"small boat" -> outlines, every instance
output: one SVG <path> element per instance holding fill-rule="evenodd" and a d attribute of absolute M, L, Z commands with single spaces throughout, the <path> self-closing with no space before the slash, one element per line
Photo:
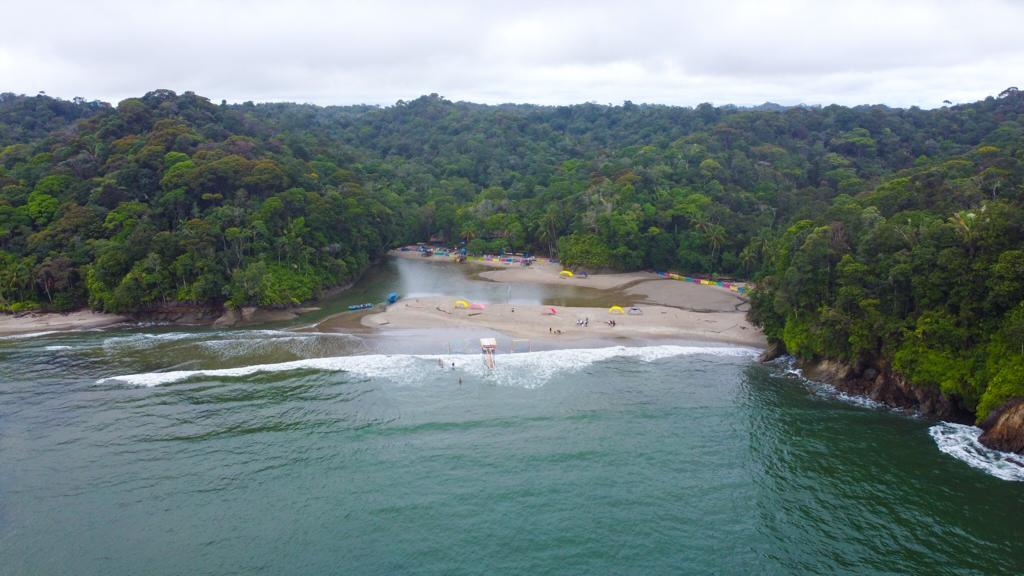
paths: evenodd
<path fill-rule="evenodd" d="M 362 304 L 355 304 L 347 306 L 348 310 L 353 311 L 369 309 L 373 308 L 374 304 L 372 303 L 364 303 Z"/>

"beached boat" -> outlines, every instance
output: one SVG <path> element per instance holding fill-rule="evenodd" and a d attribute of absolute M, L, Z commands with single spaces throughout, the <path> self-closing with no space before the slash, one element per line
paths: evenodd
<path fill-rule="evenodd" d="M 354 304 L 348 306 L 348 310 L 352 311 L 368 309 L 373 308 L 374 304 L 372 303 L 364 303 L 362 304 Z"/>

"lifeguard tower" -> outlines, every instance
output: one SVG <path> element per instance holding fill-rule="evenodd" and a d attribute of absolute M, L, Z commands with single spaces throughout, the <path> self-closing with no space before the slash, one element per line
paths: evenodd
<path fill-rule="evenodd" d="M 494 357 L 497 347 L 497 343 L 495 338 L 481 338 L 480 341 L 481 350 L 484 355 L 484 360 L 487 367 L 491 369 L 495 368 L 495 361 Z"/>

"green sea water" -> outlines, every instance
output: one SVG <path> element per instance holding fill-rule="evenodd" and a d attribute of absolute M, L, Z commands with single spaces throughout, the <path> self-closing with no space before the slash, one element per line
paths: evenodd
<path fill-rule="evenodd" d="M 495 371 L 485 369 L 478 355 L 441 352 L 439 343 L 476 334 L 398 332 L 390 336 L 276 329 L 225 331 L 140 326 L 116 331 L 40 335 L 0 341 L 0 574 L 32 574 L 1024 574 L 1024 483 L 1005 480 L 939 450 L 958 436 L 935 422 L 844 399 L 777 366 L 758 365 L 751 349 L 677 342 L 591 343 L 584 348 L 498 355 Z M 409 270 L 389 268 L 360 288 L 368 295 L 408 278 Z M 522 298 L 593 297 L 540 293 Z M 495 299 L 508 295 L 500 285 L 487 287 Z"/>

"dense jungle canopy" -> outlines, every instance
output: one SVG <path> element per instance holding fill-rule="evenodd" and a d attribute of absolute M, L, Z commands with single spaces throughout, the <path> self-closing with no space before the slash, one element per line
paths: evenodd
<path fill-rule="evenodd" d="M 299 303 L 351 280 L 393 245 L 435 237 L 466 244 L 471 252 L 527 251 L 558 255 L 568 266 L 616 270 L 653 269 L 755 280 L 751 315 L 795 356 L 889 365 L 916 383 L 938 386 L 981 416 L 1024 389 L 1024 96 L 1013 87 L 983 101 L 928 110 L 865 106 L 674 107 L 654 105 L 490 106 L 450 101 L 433 94 L 388 107 L 213 103 L 197 94 L 159 90 L 118 103 L 0 94 L 0 306 L 5 310 L 92 308 L 112 312 L 142 312 L 172 303 L 275 306 Z"/>

